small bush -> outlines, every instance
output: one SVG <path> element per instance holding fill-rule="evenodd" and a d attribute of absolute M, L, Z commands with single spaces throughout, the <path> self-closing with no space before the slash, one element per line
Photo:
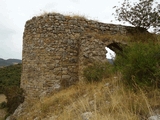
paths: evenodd
<path fill-rule="evenodd" d="M 7 107 L 7 103 L 5 101 L 0 104 L 0 109 L 6 108 Z"/>
<path fill-rule="evenodd" d="M 156 44 L 152 43 L 134 43 L 130 46 L 125 48 L 122 55 L 117 55 L 115 63 L 117 69 L 122 71 L 123 77 L 126 83 L 132 87 L 136 85 L 141 86 L 156 86 L 160 88 L 160 46 Z"/>
<path fill-rule="evenodd" d="M 110 76 L 112 72 L 112 65 L 111 65 L 108 63 L 95 63 L 91 65 L 84 69 L 84 73 L 83 74 L 87 81 L 91 82 L 96 81 L 100 81 L 104 78 L 106 78 Z"/>

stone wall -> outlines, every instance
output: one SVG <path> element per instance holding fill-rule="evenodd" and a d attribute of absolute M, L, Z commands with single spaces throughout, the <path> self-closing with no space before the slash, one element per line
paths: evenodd
<path fill-rule="evenodd" d="M 74 17 L 64 16 L 60 14 L 52 13 L 54 14 L 47 14 L 42 16 L 34 17 L 30 20 L 26 22 L 23 38 L 23 67 L 21 81 L 21 87 L 25 90 L 26 94 L 26 98 L 38 98 L 45 92 L 49 93 L 57 89 L 63 88 L 75 83 L 77 81 L 83 79 L 82 75 L 82 71 L 87 61 L 87 64 L 93 61 L 97 61 L 102 62 L 106 61 L 106 52 L 105 48 L 108 44 L 112 42 L 112 41 L 103 42 L 99 39 L 95 38 L 97 34 L 113 35 L 116 34 L 123 34 L 125 35 L 127 31 L 125 26 L 101 23 L 96 21 L 89 20 L 79 17 Z"/>

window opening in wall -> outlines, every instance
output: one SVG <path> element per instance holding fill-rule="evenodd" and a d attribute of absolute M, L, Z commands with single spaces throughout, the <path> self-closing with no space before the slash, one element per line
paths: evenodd
<path fill-rule="evenodd" d="M 116 53 L 114 51 L 107 47 L 104 48 L 107 50 L 106 57 L 107 59 L 110 64 L 114 64 L 115 56 L 116 58 Z"/>

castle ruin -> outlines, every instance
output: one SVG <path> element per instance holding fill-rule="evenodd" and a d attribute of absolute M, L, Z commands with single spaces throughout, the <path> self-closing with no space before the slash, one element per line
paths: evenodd
<path fill-rule="evenodd" d="M 75 17 L 65 16 L 60 14 L 54 13 L 50 13 L 42 16 L 34 17 L 26 22 L 23 38 L 23 55 L 22 59 L 23 63 L 21 80 L 21 86 L 25 91 L 27 99 L 32 98 L 39 98 L 44 91 L 49 93 L 57 89 L 59 89 L 65 86 L 69 86 L 78 81 L 83 79 L 82 73 L 84 68 L 91 62 L 97 61 L 99 62 L 103 62 L 107 61 L 106 56 L 106 52 L 105 47 L 113 41 L 109 40 L 101 40 L 96 37 L 98 35 L 112 35 L 119 34 L 126 35 L 127 31 L 126 26 L 110 24 L 106 24 L 91 20 L 89 20 L 79 17 Z"/>

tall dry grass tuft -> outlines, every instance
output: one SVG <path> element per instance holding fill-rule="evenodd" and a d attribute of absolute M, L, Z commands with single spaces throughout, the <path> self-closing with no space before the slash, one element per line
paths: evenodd
<path fill-rule="evenodd" d="M 88 113 L 91 115 L 87 116 L 92 120 L 119 120 L 123 119 L 128 120 L 136 120 L 145 119 L 153 114 L 153 110 L 152 110 L 155 106 L 160 105 L 159 97 L 158 96 L 160 95 L 160 91 L 159 90 L 155 90 L 149 89 L 149 92 L 141 89 L 139 89 L 135 92 L 126 88 L 121 80 L 121 75 L 117 75 L 119 76 L 113 76 L 109 78 L 103 80 L 103 81 L 95 83 L 77 83 L 77 84 L 48 97 L 47 97 L 40 101 L 32 107 L 28 109 L 29 113 L 23 116 L 18 120 L 24 120 L 27 118 L 30 120 L 37 118 L 44 120 L 46 120 L 50 118 L 55 118 L 55 120 L 83 120 L 85 116 L 82 115 L 86 113 Z"/>

